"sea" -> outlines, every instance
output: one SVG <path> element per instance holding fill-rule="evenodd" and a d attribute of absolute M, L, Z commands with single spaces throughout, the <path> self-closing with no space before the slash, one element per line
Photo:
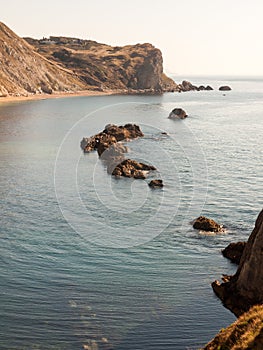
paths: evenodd
<path fill-rule="evenodd" d="M 159 350 L 200 349 L 220 331 L 235 320 L 235 316 L 224 307 L 211 288 L 211 283 L 225 274 L 234 274 L 237 267 L 222 256 L 221 250 L 231 242 L 247 240 L 253 228 L 256 217 L 262 208 L 263 108 L 263 78 L 249 77 L 183 77 L 197 85 L 211 85 L 215 90 L 183 93 L 168 93 L 156 96 L 137 95 L 83 96 L 9 103 L 0 105 L 0 219 L 0 350 L 48 350 L 52 349 L 75 350 Z M 80 148 L 81 139 L 102 131 L 107 124 L 120 124 L 137 123 L 146 136 L 125 143 L 128 148 L 126 157 L 154 165 L 157 169 L 146 180 L 116 179 L 107 173 L 105 166 L 95 153 L 84 154 Z M 207 233 L 193 229 L 192 221 L 201 214 L 213 219 L 225 226 L 225 232 L 218 234 Z M 183 120 L 172 120 L 167 117 L 173 108 L 183 108 L 189 116 Z M 147 184 L 153 179 L 163 179 L 163 189 L 151 189 Z M 221 85 L 231 85 L 232 91 L 218 91 Z M 183 78 L 175 77 L 179 83 Z"/>

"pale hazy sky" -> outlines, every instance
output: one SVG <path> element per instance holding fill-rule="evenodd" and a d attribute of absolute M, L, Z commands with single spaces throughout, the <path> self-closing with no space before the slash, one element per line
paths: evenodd
<path fill-rule="evenodd" d="M 44 36 L 57 35 L 71 36 L 94 40 L 113 45 L 122 45 L 149 42 L 161 49 L 163 54 L 165 72 L 185 75 L 207 75 L 211 74 L 232 75 L 258 75 L 263 76 L 263 0 L 138 0 L 129 1 L 121 0 L 76 0 L 72 1 L 64 0 L 7 0 L 1 8 L 1 21 L 5 23 L 19 35 L 40 38 Z"/>

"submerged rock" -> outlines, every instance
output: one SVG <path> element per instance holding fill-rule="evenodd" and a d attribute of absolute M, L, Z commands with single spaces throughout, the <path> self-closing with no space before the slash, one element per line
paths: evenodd
<path fill-rule="evenodd" d="M 194 220 L 193 224 L 193 228 L 196 229 L 205 231 L 210 232 L 223 232 L 223 225 L 221 225 L 216 222 L 212 219 L 202 216 L 201 216 Z"/>
<path fill-rule="evenodd" d="M 222 251 L 223 256 L 227 258 L 232 262 L 236 264 L 239 264 L 245 247 L 246 246 L 246 242 L 239 242 L 235 243 L 231 243 L 224 249 Z"/>
<path fill-rule="evenodd" d="M 170 113 L 168 117 L 170 119 L 184 119 L 188 116 L 185 111 L 181 108 L 174 108 Z"/>
<path fill-rule="evenodd" d="M 161 188 L 165 185 L 163 185 L 163 181 L 160 179 L 153 179 L 155 180 L 151 180 L 150 184 L 149 182 L 149 187 L 154 188 Z"/>
<path fill-rule="evenodd" d="M 242 255 L 238 269 L 235 275 L 232 276 L 228 282 L 222 283 L 218 281 L 213 282 L 212 286 L 215 293 L 222 301 L 225 306 L 229 309 L 237 316 L 249 310 L 250 307 L 257 304 L 263 304 L 263 209 L 256 220 L 255 226 L 249 238 Z"/>

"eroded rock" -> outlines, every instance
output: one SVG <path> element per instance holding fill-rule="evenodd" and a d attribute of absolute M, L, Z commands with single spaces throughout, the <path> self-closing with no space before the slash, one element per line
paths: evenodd
<path fill-rule="evenodd" d="M 160 179 L 153 179 L 155 180 L 151 180 L 149 184 L 149 187 L 154 188 L 161 188 L 165 185 L 163 185 L 163 181 Z"/>
<path fill-rule="evenodd" d="M 228 91 L 232 90 L 231 87 L 227 86 L 220 86 L 219 89 L 219 91 Z"/>
<path fill-rule="evenodd" d="M 224 249 L 222 251 L 223 256 L 227 258 L 232 262 L 236 264 L 239 264 L 245 247 L 246 246 L 246 242 L 239 242 L 235 243 L 231 243 Z"/>
<path fill-rule="evenodd" d="M 181 108 L 174 108 L 170 113 L 168 117 L 170 119 L 184 119 L 188 116 L 185 111 Z"/>
<path fill-rule="evenodd" d="M 232 276 L 228 282 L 222 283 L 218 281 L 213 282 L 212 286 L 215 293 L 222 301 L 225 306 L 229 309 L 237 316 L 238 316 L 247 311 L 252 306 L 258 304 L 263 304 L 263 209 L 256 220 L 255 226 L 249 238 L 242 255 L 238 269 L 235 275 Z"/>
<path fill-rule="evenodd" d="M 196 229 L 209 232 L 222 232 L 223 230 L 223 225 L 221 225 L 216 222 L 212 219 L 208 218 L 204 216 L 201 216 L 194 220 L 193 224 L 193 228 Z"/>

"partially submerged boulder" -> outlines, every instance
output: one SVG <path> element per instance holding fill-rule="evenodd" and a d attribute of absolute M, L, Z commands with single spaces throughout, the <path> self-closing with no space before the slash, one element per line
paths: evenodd
<path fill-rule="evenodd" d="M 231 89 L 231 87 L 229 86 L 220 86 L 219 89 L 219 91 L 230 91 Z"/>
<path fill-rule="evenodd" d="M 163 181 L 160 179 L 153 179 L 155 180 L 151 180 L 149 184 L 148 183 L 149 187 L 154 188 L 161 188 L 165 185 L 163 185 Z"/>
<path fill-rule="evenodd" d="M 238 269 L 235 275 L 232 276 L 228 282 L 221 283 L 218 281 L 213 282 L 212 286 L 215 293 L 221 300 L 225 306 L 233 312 L 237 316 L 249 310 L 250 307 L 257 304 L 263 304 L 263 209 L 256 220 L 255 226 L 249 238 L 242 255 Z"/>
<path fill-rule="evenodd" d="M 188 116 L 185 111 L 181 108 L 174 108 L 170 113 L 168 117 L 170 119 L 184 119 Z"/>
<path fill-rule="evenodd" d="M 84 153 L 88 153 L 97 149 L 98 151 L 100 148 L 99 155 L 103 154 L 103 150 L 109 147 L 114 143 L 121 141 L 132 139 L 139 137 L 143 137 L 144 135 L 139 126 L 135 124 L 127 124 L 123 126 L 119 126 L 112 124 L 108 124 L 103 131 L 95 135 L 88 138 L 83 138 L 80 144 L 81 148 L 83 149 Z M 107 146 L 108 143 L 108 147 Z"/>
<path fill-rule="evenodd" d="M 113 176 L 119 177 L 123 176 L 124 177 L 139 179 L 145 179 L 149 171 L 152 171 L 157 169 L 153 166 L 138 162 L 135 160 L 130 159 L 126 159 L 123 161 L 115 167 L 112 173 Z"/>
<path fill-rule="evenodd" d="M 232 262 L 236 264 L 239 264 L 244 250 L 246 245 L 246 242 L 238 242 L 234 243 L 230 243 L 226 248 L 222 250 L 222 255 L 227 258 Z"/>
<path fill-rule="evenodd" d="M 196 229 L 209 232 L 223 232 L 223 225 L 221 225 L 216 222 L 212 219 L 208 218 L 204 216 L 201 216 L 194 220 L 193 224 L 193 228 Z"/>

